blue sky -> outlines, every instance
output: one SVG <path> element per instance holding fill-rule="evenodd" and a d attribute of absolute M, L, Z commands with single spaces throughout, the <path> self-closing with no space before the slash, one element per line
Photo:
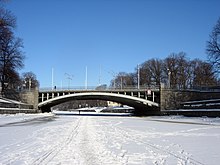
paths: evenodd
<path fill-rule="evenodd" d="M 139 64 L 151 58 L 164 58 L 173 52 L 177 53 L 182 51 L 186 52 L 189 59 L 199 58 L 203 60 L 207 60 L 207 56 L 205 52 L 206 42 L 209 38 L 210 32 L 220 16 L 220 12 L 219 8 L 220 4 L 219 0 L 158 0 L 36 0 L 11 0 L 4 6 L 13 12 L 17 19 L 16 35 L 24 40 L 24 50 L 26 57 L 25 66 L 20 73 L 31 71 L 35 73 L 39 81 L 41 87 L 51 87 L 52 81 L 52 67 L 54 71 L 54 80 L 53 84 L 59 87 L 63 86 L 68 86 L 68 80 L 66 74 L 73 75 L 73 79 L 69 82 L 71 86 L 84 86 L 85 82 L 86 65 L 88 69 L 88 86 L 97 86 L 101 80 L 101 84 L 109 84 L 113 76 L 111 73 L 126 72 L 133 72 L 135 67 Z"/>

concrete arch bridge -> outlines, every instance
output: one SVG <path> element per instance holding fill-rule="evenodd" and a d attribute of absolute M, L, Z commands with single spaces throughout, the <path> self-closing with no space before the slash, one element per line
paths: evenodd
<path fill-rule="evenodd" d="M 51 111 L 51 107 L 68 101 L 75 100 L 103 100 L 116 102 L 133 107 L 137 110 L 146 110 L 159 109 L 160 95 L 160 93 L 159 88 L 146 88 L 138 89 L 132 88 L 134 89 L 114 89 L 96 90 L 92 89 L 92 90 L 59 90 L 40 90 L 38 96 L 38 108 L 43 112 L 47 112 Z"/>

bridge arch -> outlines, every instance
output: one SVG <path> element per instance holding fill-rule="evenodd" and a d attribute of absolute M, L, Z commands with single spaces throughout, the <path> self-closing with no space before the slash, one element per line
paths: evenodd
<path fill-rule="evenodd" d="M 47 111 L 46 112 L 50 111 L 50 108 L 61 103 L 73 100 L 103 100 L 116 102 L 133 107 L 136 109 L 142 109 L 146 108 L 150 106 L 159 107 L 159 104 L 142 98 L 138 98 L 133 96 L 126 95 L 114 93 L 100 92 L 86 92 L 84 93 L 77 93 L 60 96 L 44 101 L 38 104 L 39 110 L 40 108 L 43 112 Z"/>

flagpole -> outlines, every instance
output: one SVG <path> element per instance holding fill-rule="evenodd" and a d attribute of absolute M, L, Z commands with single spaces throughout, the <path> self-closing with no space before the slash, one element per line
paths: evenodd
<path fill-rule="evenodd" d="M 85 89 L 87 89 L 88 83 L 88 78 L 87 75 L 88 77 L 87 72 L 87 65 L 86 67 L 85 80 Z"/>
<path fill-rule="evenodd" d="M 52 87 L 51 87 L 53 91 L 54 85 L 54 68 L 52 66 L 52 84 L 51 82 Z"/>
<path fill-rule="evenodd" d="M 138 89 L 140 89 L 140 72 L 139 63 L 137 67 L 138 67 Z"/>

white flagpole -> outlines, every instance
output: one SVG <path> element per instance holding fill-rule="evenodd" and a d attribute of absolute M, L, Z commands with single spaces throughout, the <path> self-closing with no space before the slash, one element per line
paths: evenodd
<path fill-rule="evenodd" d="M 139 63 L 137 67 L 138 67 L 138 89 L 140 89 L 140 72 Z"/>
<path fill-rule="evenodd" d="M 51 87 L 53 91 L 54 85 L 54 68 L 52 66 L 52 87 Z"/>
<path fill-rule="evenodd" d="M 87 72 L 87 67 L 86 65 L 86 69 L 85 82 L 85 89 L 87 89 L 88 83 L 88 79 L 87 75 L 88 77 Z"/>
<path fill-rule="evenodd" d="M 102 69 L 100 64 L 99 73 L 99 85 L 101 85 L 101 79 L 102 78 L 101 75 L 102 77 L 101 73 L 102 75 L 101 69 Z"/>

